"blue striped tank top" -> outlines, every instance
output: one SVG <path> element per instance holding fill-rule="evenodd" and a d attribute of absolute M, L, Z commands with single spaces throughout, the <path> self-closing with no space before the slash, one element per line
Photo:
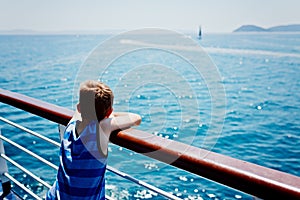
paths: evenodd
<path fill-rule="evenodd" d="M 96 120 L 89 123 L 82 132 L 78 138 L 76 135 L 76 122 L 74 121 L 68 125 L 65 131 L 60 150 L 60 164 L 56 180 L 52 188 L 48 192 L 45 199 L 61 199 L 100 200 L 105 199 L 105 173 L 107 161 L 107 157 L 103 155 L 99 152 L 97 142 L 98 123 Z"/>

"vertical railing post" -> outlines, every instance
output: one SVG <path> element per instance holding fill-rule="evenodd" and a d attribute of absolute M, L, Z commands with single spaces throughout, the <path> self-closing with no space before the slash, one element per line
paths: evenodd
<path fill-rule="evenodd" d="M 4 173 L 8 173 L 8 168 L 6 160 L 1 156 L 0 157 L 0 176 L 2 185 L 2 189 L 3 193 L 1 194 L 0 199 L 2 199 L 10 193 L 11 188 L 11 184 L 9 179 L 5 176 L 4 177 Z M 3 142 L 1 138 L 0 140 L 0 155 L 5 154 L 5 152 Z M 0 136 L 1 134 L 1 128 L 0 130 Z"/>

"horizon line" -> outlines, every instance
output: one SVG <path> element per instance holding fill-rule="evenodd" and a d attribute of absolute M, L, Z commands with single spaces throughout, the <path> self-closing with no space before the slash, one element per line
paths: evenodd
<path fill-rule="evenodd" d="M 40 35 L 47 34 L 113 34 L 130 31 L 133 30 L 142 29 L 144 28 L 136 28 L 134 29 L 109 29 L 89 30 L 75 30 L 77 29 L 69 30 L 47 30 L 27 29 L 0 29 L 0 33 L 1 35 L 6 34 L 20 34 L 18 35 L 27 34 L 42 34 Z M 192 33 L 194 32 L 198 34 L 198 29 L 193 30 L 189 29 L 175 29 L 165 28 L 165 29 L 177 31 L 177 32 L 188 33 Z M 209 33 L 209 34 L 216 33 L 231 33 L 234 31 L 229 31 L 217 32 L 209 31 L 211 32 L 206 32 L 206 34 Z M 160 27 L 143 27 L 146 28 L 151 28 L 164 29 Z"/>

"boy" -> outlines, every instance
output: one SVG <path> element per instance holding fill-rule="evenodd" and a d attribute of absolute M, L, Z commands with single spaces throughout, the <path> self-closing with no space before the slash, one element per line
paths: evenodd
<path fill-rule="evenodd" d="M 79 94 L 79 101 L 76 112 L 66 128 L 62 141 L 60 151 L 60 164 L 56 180 L 54 184 L 47 194 L 45 199 L 85 199 L 90 200 L 94 199 L 100 200 L 105 199 L 105 180 L 104 176 L 106 168 L 108 151 L 107 151 L 110 134 L 115 130 L 128 128 L 132 126 L 139 125 L 141 121 L 141 116 L 131 113 L 112 113 L 113 109 L 113 94 L 110 88 L 101 82 L 95 81 L 87 81 L 81 84 Z"/>

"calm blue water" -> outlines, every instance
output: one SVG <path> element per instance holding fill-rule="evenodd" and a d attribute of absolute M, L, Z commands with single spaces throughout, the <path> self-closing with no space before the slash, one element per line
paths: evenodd
<path fill-rule="evenodd" d="M 201 77 L 191 76 L 192 72 L 187 70 L 190 64 L 164 52 L 152 50 L 134 53 L 121 57 L 111 64 L 111 68 L 103 78 L 116 92 L 115 110 L 138 112 L 143 118 L 143 122 L 139 129 L 164 137 L 202 147 L 205 136 L 212 137 L 216 144 L 207 147 L 215 152 L 300 176 L 300 83 L 299 79 L 300 55 L 300 34 L 274 34 L 206 34 L 201 41 L 194 40 L 202 45 L 219 70 L 226 93 L 226 114 L 222 134 L 214 136 L 207 136 L 206 133 L 210 126 L 211 103 L 205 81 Z M 110 35 L 98 35 L 76 36 L 71 35 L 59 36 L 0 36 L 0 88 L 21 93 L 45 101 L 72 109 L 73 105 L 74 82 L 81 66 L 90 53 L 97 45 L 110 37 Z M 184 198 L 201 199 L 251 199 L 251 197 L 238 191 L 233 190 L 164 164 L 111 144 L 109 150 L 109 164 L 114 167 L 158 187 Z M 119 77 L 118 73 L 130 69 L 130 66 L 139 66 L 144 63 L 158 63 L 162 65 L 177 67 L 185 78 L 189 80 L 192 86 L 197 85 L 196 94 L 189 96 L 176 96 L 173 89 L 162 84 L 156 84 L 160 81 L 154 68 L 146 71 L 145 76 L 153 78 L 153 83 L 141 86 L 138 81 L 140 74 L 129 74 L 129 82 L 122 82 L 126 77 Z M 57 124 L 48 121 L 0 103 L 0 115 L 58 141 Z M 58 160 L 58 149 L 0 122 L 2 134 L 38 153 L 57 164 Z M 119 199 L 141 199 L 149 196 L 146 190 L 107 172 L 107 193 Z M 55 178 L 55 171 L 43 165 L 7 144 L 5 152 L 36 173 L 51 184 Z M 43 195 L 46 191 L 41 185 L 37 184 L 17 169 L 11 168 L 10 172 L 20 179 L 39 194 Z M 184 107 L 179 103 L 182 98 L 188 112 L 193 114 L 188 117 L 182 115 Z M 128 98 L 124 98 L 126 89 L 138 85 Z M 179 88 L 182 83 L 177 80 L 169 80 L 173 87 Z M 196 97 L 200 103 L 196 109 L 192 102 Z M 195 114 L 195 110 L 200 116 L 200 123 Z M 152 199 L 161 199 L 161 197 L 152 195 Z M 164 76 L 168 80 L 168 73 Z"/>

